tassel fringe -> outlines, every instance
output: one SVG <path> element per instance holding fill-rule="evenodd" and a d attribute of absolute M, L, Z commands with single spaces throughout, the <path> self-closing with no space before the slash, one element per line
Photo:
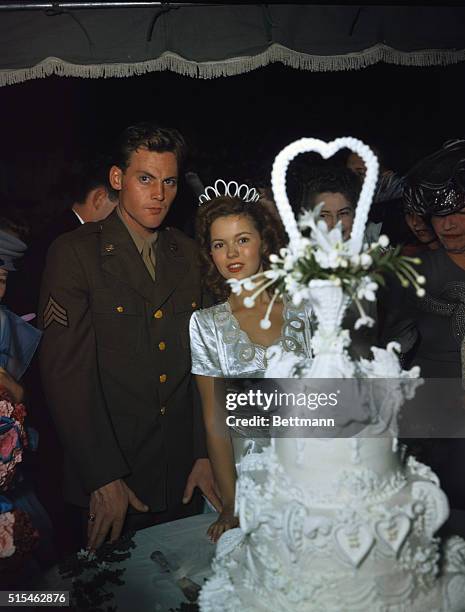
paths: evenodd
<path fill-rule="evenodd" d="M 273 44 L 265 52 L 249 57 L 236 57 L 221 61 L 207 62 L 196 62 L 167 51 L 156 59 L 132 63 L 112 63 L 81 65 L 70 63 L 55 57 L 48 57 L 34 67 L 11 70 L 0 70 L 0 86 L 17 84 L 31 79 L 47 77 L 53 75 L 68 77 L 97 78 L 129 77 L 141 75 L 151 72 L 169 70 L 185 76 L 206 79 L 239 75 L 278 62 L 295 69 L 317 72 L 361 69 L 382 62 L 406 66 L 442 66 L 465 61 L 465 49 L 458 50 L 450 49 L 431 49 L 407 52 L 397 50 L 382 44 L 376 45 L 363 51 L 339 55 L 324 56 L 312 55 L 292 50 L 278 44 Z"/>

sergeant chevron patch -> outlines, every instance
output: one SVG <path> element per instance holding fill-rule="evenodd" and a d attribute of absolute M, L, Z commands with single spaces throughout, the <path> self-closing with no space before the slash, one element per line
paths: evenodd
<path fill-rule="evenodd" d="M 54 321 L 60 325 L 67 327 L 69 326 L 68 319 L 68 314 L 65 308 L 64 308 L 50 295 L 46 306 L 44 310 L 43 320 L 44 330 Z"/>

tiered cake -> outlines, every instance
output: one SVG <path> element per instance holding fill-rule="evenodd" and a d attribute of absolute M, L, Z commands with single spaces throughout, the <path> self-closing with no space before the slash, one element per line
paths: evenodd
<path fill-rule="evenodd" d="M 334 378 L 355 377 L 380 379 L 371 408 L 371 422 L 354 437 L 333 439 L 277 438 L 262 452 L 243 457 L 236 492 L 236 506 L 241 528 L 226 532 L 219 541 L 213 566 L 214 574 L 206 583 L 200 595 L 201 612 L 241 612 L 245 611 L 290 612 L 465 612 L 465 541 L 455 536 L 443 542 L 435 534 L 449 515 L 448 503 L 436 477 L 428 467 L 405 455 L 397 443 L 396 416 L 405 398 L 411 396 L 415 372 L 402 372 L 393 344 L 386 349 L 373 348 L 373 360 L 352 361 L 346 351 L 350 338 L 340 327 L 346 303 L 340 281 L 328 280 L 311 280 L 305 297 L 314 309 L 319 326 L 314 338 L 315 357 L 311 363 L 291 363 L 275 353 L 268 372 L 275 377 Z M 336 146 L 305 138 L 284 150 L 277 159 L 273 171 L 273 185 L 277 202 L 290 237 L 298 239 L 283 185 L 287 163 L 299 152 L 317 150 L 327 157 L 346 144 L 365 159 L 369 184 L 365 184 L 352 235 L 352 246 L 359 255 L 361 249 L 360 230 L 364 227 L 377 169 L 365 146 L 351 138 Z M 383 383 L 388 390 L 383 396 Z"/>
<path fill-rule="evenodd" d="M 237 489 L 237 506 L 242 528 L 225 533 L 219 542 L 214 563 L 214 576 L 205 586 L 201 595 L 202 612 L 255 610 L 273 612 L 293 611 L 370 612 L 463 611 L 465 607 L 465 542 L 456 536 L 443 544 L 433 535 L 448 516 L 448 503 L 430 469 L 411 458 L 404 463 L 391 440 L 372 439 L 304 440 L 279 439 L 260 455 L 250 455 L 243 463 Z"/>

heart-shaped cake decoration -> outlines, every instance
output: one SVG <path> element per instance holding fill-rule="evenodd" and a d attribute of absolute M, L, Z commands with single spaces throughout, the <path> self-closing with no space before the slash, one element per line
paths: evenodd
<path fill-rule="evenodd" d="M 351 137 L 342 137 L 330 142 L 326 142 L 313 138 L 303 138 L 290 144 L 281 151 L 276 158 L 273 165 L 271 181 L 275 201 L 285 228 L 289 238 L 289 246 L 291 250 L 300 243 L 301 235 L 293 212 L 288 199 L 286 189 L 286 174 L 289 163 L 300 153 L 315 152 L 319 154 L 326 160 L 342 149 L 347 148 L 354 152 L 362 158 L 366 166 L 366 173 L 365 178 L 358 202 L 350 239 L 350 249 L 353 254 L 359 254 L 362 248 L 364 232 L 370 207 L 377 181 L 379 164 L 376 157 L 369 147 L 359 140 Z"/>
<path fill-rule="evenodd" d="M 408 516 L 404 514 L 399 514 L 377 522 L 375 526 L 375 532 L 378 538 L 383 542 L 397 554 L 404 542 L 411 528 L 411 522 Z"/>
<path fill-rule="evenodd" d="M 355 568 L 359 566 L 369 553 L 375 541 L 373 536 L 369 530 L 361 524 L 350 528 L 350 531 L 343 527 L 338 528 L 335 532 L 335 539 L 340 550 Z"/>

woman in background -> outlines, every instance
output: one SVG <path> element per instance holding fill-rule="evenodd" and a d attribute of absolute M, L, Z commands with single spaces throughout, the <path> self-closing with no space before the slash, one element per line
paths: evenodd
<path fill-rule="evenodd" d="M 435 250 L 440 248 L 440 244 L 432 226 L 425 218 L 415 207 L 412 201 L 412 187 L 406 186 L 402 203 L 405 222 L 409 229 L 412 235 L 412 239 L 405 244 L 402 249 L 402 254 L 410 256 L 415 256 L 429 250 Z"/>
<path fill-rule="evenodd" d="M 305 187 L 303 209 L 313 209 L 320 204 L 322 204 L 319 215 L 325 222 L 329 230 L 333 229 L 339 222 L 341 226 L 342 235 L 344 242 L 350 238 L 355 217 L 355 213 L 360 193 L 360 183 L 355 173 L 345 168 L 335 167 L 322 167 L 316 169 Z M 347 309 L 342 326 L 351 330 L 352 342 L 348 352 L 355 358 L 362 357 L 367 358 L 371 356 L 371 347 L 377 344 L 378 338 L 378 322 L 377 303 L 362 300 L 363 310 L 375 323 L 372 328 L 365 326 L 354 330 L 355 322 L 360 316 L 356 305 L 352 302 Z M 378 237 L 368 235 L 365 231 L 364 241 L 369 243 Z"/>

